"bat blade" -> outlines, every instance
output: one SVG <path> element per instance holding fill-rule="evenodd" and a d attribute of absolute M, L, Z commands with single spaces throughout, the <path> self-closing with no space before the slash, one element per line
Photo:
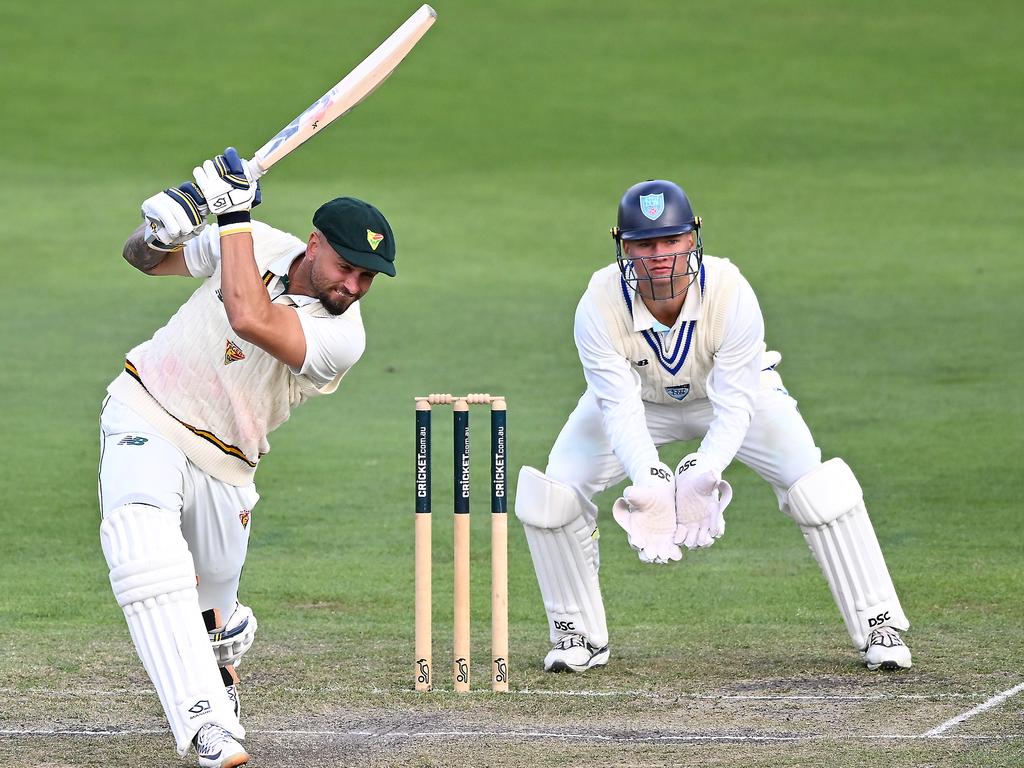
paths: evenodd
<path fill-rule="evenodd" d="M 338 83 L 305 110 L 256 152 L 250 163 L 250 167 L 257 179 L 271 167 L 329 124 L 348 112 L 375 90 L 396 68 L 429 29 L 437 18 L 436 12 L 429 4 L 424 4 L 374 51 Z"/>

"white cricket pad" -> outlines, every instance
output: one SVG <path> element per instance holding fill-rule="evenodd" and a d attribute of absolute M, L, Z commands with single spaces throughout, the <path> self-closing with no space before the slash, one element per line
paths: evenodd
<path fill-rule="evenodd" d="M 904 630 L 909 629 L 909 623 L 900 604 L 864 503 L 862 490 L 851 469 L 840 459 L 834 457 L 797 481 L 788 491 L 788 513 L 799 525 L 827 580 L 854 646 L 862 651 L 866 648 L 871 631 L 884 626 Z"/>
<path fill-rule="evenodd" d="M 608 644 L 607 624 L 598 578 L 598 555 L 595 530 L 586 520 L 583 507 L 572 489 L 531 467 L 523 466 L 519 475 L 515 505 L 516 515 L 523 523 L 550 625 L 551 643 L 568 634 L 581 634 L 594 646 L 600 648 Z"/>
<path fill-rule="evenodd" d="M 135 647 L 157 691 L 175 738 L 179 755 L 185 755 L 196 732 L 206 723 L 216 723 L 240 739 L 245 735 L 226 693 L 199 607 L 194 564 L 174 512 L 143 504 L 129 504 L 114 509 L 105 516 L 100 527 L 102 548 L 110 570 L 110 580 L 115 597 L 123 609 Z"/>

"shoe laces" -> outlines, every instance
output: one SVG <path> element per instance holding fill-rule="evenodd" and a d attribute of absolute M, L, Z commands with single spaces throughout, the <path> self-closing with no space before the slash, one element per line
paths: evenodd
<path fill-rule="evenodd" d="M 236 744 L 234 738 L 229 731 L 220 726 L 213 724 L 206 724 L 200 729 L 195 738 L 195 744 L 197 752 L 206 755 L 214 753 L 219 755 L 225 746 Z"/>
<path fill-rule="evenodd" d="M 581 635 L 573 634 L 562 637 L 557 643 L 557 647 L 563 650 L 567 650 L 576 647 L 580 647 L 590 650 L 593 648 Z"/>
<path fill-rule="evenodd" d="M 876 645 L 886 647 L 894 647 L 904 645 L 902 639 L 896 630 L 886 626 L 875 629 L 870 633 L 868 646 Z"/>

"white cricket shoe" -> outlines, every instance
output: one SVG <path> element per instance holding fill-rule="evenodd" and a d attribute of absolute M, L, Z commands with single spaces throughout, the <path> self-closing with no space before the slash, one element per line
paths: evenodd
<path fill-rule="evenodd" d="M 233 768 L 248 763 L 250 757 L 245 750 L 225 728 L 209 722 L 200 728 L 193 740 L 200 768 Z"/>
<path fill-rule="evenodd" d="M 610 654 L 608 644 L 601 648 L 596 648 L 587 642 L 585 638 L 576 634 L 572 634 L 561 637 L 544 659 L 544 669 L 548 672 L 582 672 L 590 668 L 607 664 Z"/>
<path fill-rule="evenodd" d="M 890 627 L 881 627 L 872 631 L 869 636 L 867 647 L 862 653 L 862 658 L 869 671 L 874 671 L 879 669 L 888 670 L 908 669 L 912 666 L 910 649 L 906 646 L 898 632 Z"/>

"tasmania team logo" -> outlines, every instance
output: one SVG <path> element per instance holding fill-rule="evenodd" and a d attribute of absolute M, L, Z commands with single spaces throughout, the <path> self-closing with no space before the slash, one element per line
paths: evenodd
<path fill-rule="evenodd" d="M 224 358 L 224 365 L 227 365 L 233 362 L 245 359 L 245 355 L 241 349 L 234 343 L 230 340 L 227 340 Z"/>
<path fill-rule="evenodd" d="M 640 208 L 645 216 L 652 221 L 658 219 L 663 213 L 665 208 L 664 193 L 656 193 L 658 194 L 641 195 L 639 201 Z"/>
<path fill-rule="evenodd" d="M 377 233 L 367 229 L 367 240 L 372 250 L 375 251 L 384 238 L 382 234 Z"/>
<path fill-rule="evenodd" d="M 250 510 L 243 510 L 239 514 L 240 523 L 245 530 L 249 524 L 250 518 Z"/>

